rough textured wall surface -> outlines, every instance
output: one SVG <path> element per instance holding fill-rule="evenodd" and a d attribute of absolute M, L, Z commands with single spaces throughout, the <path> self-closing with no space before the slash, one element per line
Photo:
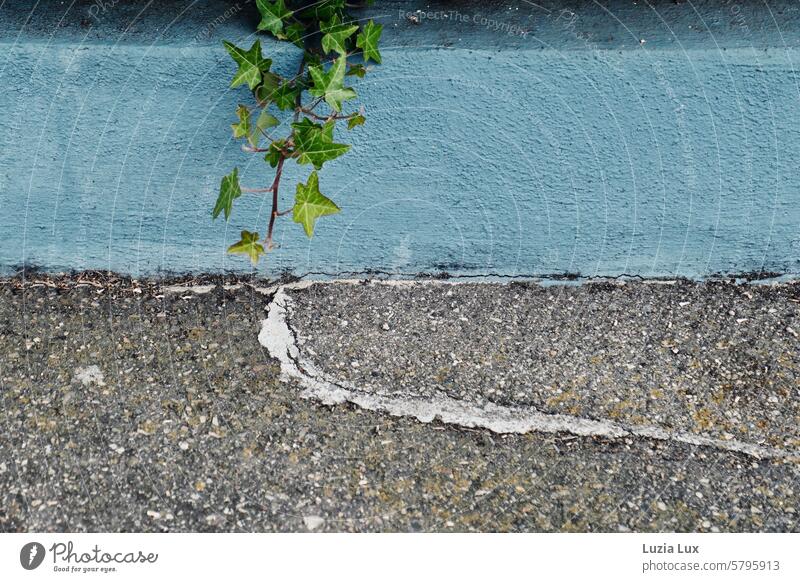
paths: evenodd
<path fill-rule="evenodd" d="M 800 6 L 792 2 L 593 3 L 584 2 L 423 2 L 379 0 L 368 14 L 384 23 L 384 63 L 355 85 L 367 107 L 368 124 L 340 138 L 354 144 L 353 152 L 324 168 L 320 187 L 341 205 L 343 213 L 321 220 L 311 242 L 291 220 L 278 221 L 279 249 L 258 267 L 263 275 L 280 272 L 340 274 L 373 270 L 409 274 L 444 270 L 458 274 L 540 275 L 545 274 L 689 276 L 758 271 L 800 274 L 800 58 Z M 251 270 L 246 260 L 223 252 L 243 228 L 264 232 L 268 208 L 256 195 L 238 200 L 230 224 L 209 217 L 220 177 L 239 165 L 245 185 L 260 186 L 270 179 L 265 164 L 229 138 L 235 105 L 249 100 L 247 91 L 227 89 L 234 67 L 221 45 L 222 37 L 248 43 L 257 20 L 252 2 L 65 2 L 25 0 L 0 6 L 0 235 L 0 271 L 26 264 L 51 270 L 110 269 L 126 273 Z M 262 40 L 282 70 L 292 71 L 298 55 L 293 47 Z M 285 201 L 310 170 L 291 164 L 284 182 Z"/>

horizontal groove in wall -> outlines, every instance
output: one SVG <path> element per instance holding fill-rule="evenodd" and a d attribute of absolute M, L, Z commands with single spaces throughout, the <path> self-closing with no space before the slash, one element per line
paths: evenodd
<path fill-rule="evenodd" d="M 377 0 L 371 8 L 354 11 L 356 18 L 372 18 L 384 24 L 385 46 L 408 47 L 445 47 L 523 50 L 640 50 L 723 50 L 733 48 L 776 49 L 800 47 L 800 5 L 791 0 L 771 0 L 767 2 L 741 2 L 737 0 L 697 0 L 690 2 L 658 0 L 652 2 L 571 0 L 542 0 L 535 2 L 520 0 Z M 20 0 L 6 3 L 0 9 L 0 42 L 41 42 L 95 44 L 135 44 L 218 45 L 222 39 L 243 39 L 251 36 L 259 19 L 254 0 L 75 0 L 67 3 L 59 0 Z"/>

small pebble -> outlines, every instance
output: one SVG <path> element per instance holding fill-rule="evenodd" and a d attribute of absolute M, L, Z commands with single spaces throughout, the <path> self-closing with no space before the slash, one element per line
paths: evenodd
<path fill-rule="evenodd" d="M 323 525 L 325 520 L 321 516 L 311 515 L 309 516 L 304 516 L 303 521 L 306 527 L 309 531 L 313 531 L 317 529 Z"/>

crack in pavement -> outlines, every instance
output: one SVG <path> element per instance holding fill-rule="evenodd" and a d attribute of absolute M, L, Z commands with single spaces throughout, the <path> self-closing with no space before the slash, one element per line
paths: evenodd
<path fill-rule="evenodd" d="M 297 335 L 291 324 L 292 299 L 286 291 L 311 285 L 308 280 L 279 286 L 263 291 L 272 295 L 267 317 L 263 322 L 258 338 L 261 345 L 280 362 L 282 378 L 297 380 L 303 388 L 300 397 L 317 400 L 326 405 L 350 403 L 367 410 L 403 417 L 411 417 L 427 424 L 437 419 L 444 423 L 462 427 L 481 428 L 498 433 L 568 433 L 584 437 L 622 438 L 635 437 L 677 442 L 735 452 L 761 459 L 783 459 L 795 462 L 800 461 L 800 455 L 780 449 L 732 439 L 726 440 L 686 432 L 670 431 L 656 425 L 631 426 L 606 420 L 596 420 L 569 415 L 544 413 L 532 407 L 499 405 L 492 403 L 477 405 L 446 396 L 437 395 L 425 398 L 401 393 L 387 394 L 373 388 L 368 391 L 342 380 L 334 379 L 301 354 L 298 346 Z M 411 285 L 420 283 L 408 281 L 401 284 Z"/>

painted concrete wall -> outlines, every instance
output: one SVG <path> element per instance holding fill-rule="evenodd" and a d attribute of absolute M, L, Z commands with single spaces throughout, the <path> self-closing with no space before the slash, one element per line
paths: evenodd
<path fill-rule="evenodd" d="M 453 273 L 520 275 L 548 274 L 686 276 L 763 271 L 800 274 L 800 6 L 795 2 L 744 3 L 730 2 L 655 3 L 609 2 L 420 2 L 379 0 L 369 14 L 385 23 L 384 64 L 356 86 L 367 106 L 368 124 L 341 138 L 353 141 L 353 152 L 324 168 L 320 186 L 344 208 L 342 214 L 321 220 L 311 242 L 290 219 L 278 222 L 279 249 L 258 268 L 263 275 L 284 271 L 338 274 L 375 270 L 409 274 L 445 270 Z M 263 232 L 268 209 L 255 195 L 238 200 L 230 225 L 209 219 L 220 177 L 238 164 L 248 185 L 263 185 L 269 178 L 265 165 L 229 139 L 235 105 L 248 97 L 245 90 L 227 90 L 232 64 L 220 45 L 223 37 L 245 42 L 255 29 L 256 15 L 250 2 L 65 2 L 24 0 L 0 7 L 0 270 L 28 263 L 51 270 L 110 269 L 126 273 L 251 270 L 246 260 L 223 253 L 242 227 Z M 293 47 L 267 42 L 267 49 L 288 73 L 297 61 Z M 292 165 L 287 173 L 285 198 L 309 169 Z M 429 12 L 415 24 L 406 13 L 420 8 Z"/>

